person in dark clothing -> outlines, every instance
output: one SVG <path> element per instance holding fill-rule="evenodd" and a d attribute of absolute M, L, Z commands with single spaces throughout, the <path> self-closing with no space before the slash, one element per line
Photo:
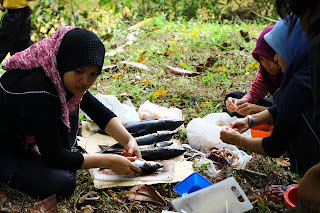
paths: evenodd
<path fill-rule="evenodd" d="M 289 15 L 295 14 L 295 17 L 291 16 L 292 18 L 291 23 L 295 22 L 298 16 L 301 20 L 301 24 L 303 29 L 314 41 L 310 50 L 311 83 L 313 96 L 313 108 L 312 106 L 308 114 L 312 114 L 307 121 L 310 127 L 309 132 L 311 129 L 319 140 L 320 134 L 320 59 L 320 1 L 316 0 L 307 0 L 303 1 L 299 0 L 276 0 L 276 7 L 281 17 L 285 17 Z M 320 212 L 320 162 L 318 164 L 309 169 L 303 177 L 299 185 L 298 190 L 299 203 L 296 212 Z M 292 23 L 289 32 L 292 32 Z"/>
<path fill-rule="evenodd" d="M 9 52 L 12 55 L 25 49 L 29 47 L 32 43 L 30 38 L 31 28 L 31 10 L 29 6 L 27 0 L 0 0 L 0 4 L 1 8 L 0 13 L 0 64 Z"/>
<path fill-rule="evenodd" d="M 268 44 L 264 39 L 264 35 L 272 30 L 274 26 L 267 26 L 261 33 L 257 41 L 256 46 L 252 53 L 254 59 L 260 63 L 259 70 L 250 88 L 246 94 L 242 92 L 232 92 L 227 94 L 225 100 L 227 110 L 237 117 L 242 117 L 248 115 L 254 114 L 262 111 L 273 105 L 276 92 L 280 86 L 283 77 L 283 73 L 281 72 L 279 67 L 274 60 L 275 52 Z M 265 97 L 269 92 L 272 96 L 273 94 L 273 98 Z"/>
<path fill-rule="evenodd" d="M 312 45 L 312 40 L 302 31 L 299 20 L 295 24 L 291 35 L 287 37 L 289 29 L 289 23 L 283 19 L 279 21 L 271 32 L 265 35 L 265 39 L 273 49 L 277 52 L 276 59 L 285 72 L 284 78 L 276 98 L 275 105 L 267 110 L 260 113 L 237 120 L 228 127 L 220 132 L 221 139 L 225 142 L 238 145 L 255 152 L 273 157 L 278 157 L 288 150 L 291 166 L 291 170 L 296 173 L 303 175 L 307 170 L 320 161 L 320 145 L 310 129 L 308 129 L 304 120 L 306 116 L 309 108 L 312 104 L 312 94 L 310 84 L 310 72 L 308 56 L 308 48 Z M 263 139 L 251 138 L 242 137 L 239 133 L 245 132 L 251 126 L 275 121 L 274 129 L 271 136 Z M 304 141 L 308 138 L 308 142 Z"/>
<path fill-rule="evenodd" d="M 67 198 L 72 194 L 76 186 L 76 170 L 102 167 L 110 169 L 119 174 L 133 174 L 142 170 L 130 162 L 137 158 L 141 158 L 141 153 L 135 140 L 128 132 L 112 112 L 97 100 L 88 90 L 93 85 L 101 71 L 103 64 L 105 51 L 104 46 L 98 37 L 90 31 L 68 26 L 61 28 L 50 37 L 34 44 L 25 50 L 17 53 L 6 61 L 2 67 L 7 71 L 0 77 L 0 111 L 2 120 L 0 130 L 1 139 L 0 144 L 0 181 L 4 182 L 16 189 L 26 193 L 36 198 L 43 199 L 54 194 L 59 198 Z M 107 133 L 124 146 L 124 156 L 104 154 L 85 154 L 71 151 L 71 147 L 74 143 L 78 126 L 77 119 L 70 120 L 71 115 L 78 117 L 79 106 L 86 113 Z"/>

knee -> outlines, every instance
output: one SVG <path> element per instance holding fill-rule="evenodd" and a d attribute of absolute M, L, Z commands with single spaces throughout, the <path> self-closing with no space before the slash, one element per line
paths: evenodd
<path fill-rule="evenodd" d="M 76 172 L 72 171 L 68 171 L 61 179 L 59 185 L 59 186 L 56 193 L 57 195 L 57 199 L 60 200 L 68 198 L 72 195 L 76 187 Z"/>

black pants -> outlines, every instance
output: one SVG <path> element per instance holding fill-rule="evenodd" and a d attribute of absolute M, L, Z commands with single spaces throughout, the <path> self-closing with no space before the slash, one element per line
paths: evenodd
<path fill-rule="evenodd" d="M 274 103 L 273 98 L 264 97 L 263 99 L 259 101 L 258 105 L 268 107 L 272 106 Z M 246 96 L 246 93 L 240 92 L 230 92 L 232 93 L 228 93 L 225 98 L 224 103 L 224 107 L 225 105 L 226 100 L 230 97 L 238 99 L 241 99 L 245 94 Z M 234 112 L 229 114 L 231 114 L 231 116 L 243 117 L 245 117 L 237 113 Z M 228 111 L 225 106 L 223 110 L 223 111 L 228 112 Z"/>
<path fill-rule="evenodd" d="M 38 156 L 30 152 L 28 153 L 0 153 L 0 181 L 6 183 L 11 187 L 15 189 L 23 192 L 37 199 L 41 200 L 46 198 L 54 194 L 57 194 L 58 199 L 62 199 L 67 198 L 72 195 L 75 189 L 76 185 L 76 171 L 70 171 L 62 169 L 50 167 L 45 161 Z"/>
<path fill-rule="evenodd" d="M 31 12 L 29 7 L 25 7 L 20 9 L 5 9 L 5 12 L 2 13 L 0 17 L 0 64 L 9 52 L 12 55 L 25 49 L 30 46 L 32 42 L 30 38 L 31 28 Z"/>

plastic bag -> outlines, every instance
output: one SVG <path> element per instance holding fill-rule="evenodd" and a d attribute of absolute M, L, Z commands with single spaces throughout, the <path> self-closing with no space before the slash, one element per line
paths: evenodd
<path fill-rule="evenodd" d="M 173 107 L 169 108 L 160 106 L 152 103 L 150 101 L 146 101 L 145 103 L 141 105 L 138 111 L 139 116 L 141 120 L 151 120 L 162 119 L 166 119 L 183 120 L 182 114 L 182 110 Z"/>
<path fill-rule="evenodd" d="M 186 129 L 187 131 L 187 136 L 190 146 L 195 149 L 205 152 L 206 148 L 211 147 L 215 147 L 219 149 L 223 149 L 223 148 L 231 150 L 235 154 L 240 158 L 233 162 L 233 167 L 239 169 L 243 169 L 246 165 L 253 157 L 243 151 L 238 149 L 236 146 L 222 142 L 220 138 L 220 132 L 222 128 L 237 119 L 237 117 L 231 117 L 226 113 L 213 113 L 208 115 L 203 118 L 197 118 L 190 121 Z M 241 134 L 246 137 L 251 137 L 251 133 L 249 129 L 245 132 Z"/>
<path fill-rule="evenodd" d="M 97 94 L 95 97 L 105 106 L 115 113 L 120 121 L 121 121 L 123 125 L 125 125 L 138 122 L 140 119 L 137 112 L 135 108 L 130 106 L 129 105 L 120 103 L 116 96 L 110 95 Z M 91 120 L 89 117 L 90 116 L 85 115 L 87 118 Z"/>
<path fill-rule="evenodd" d="M 226 113 L 212 113 L 202 118 L 196 118 L 190 121 L 186 129 L 187 131 L 187 136 L 190 146 L 193 148 L 204 152 L 207 147 L 215 147 L 220 148 L 218 144 L 224 143 L 222 144 L 228 145 L 221 141 L 220 136 L 220 132 L 224 127 L 232 122 L 238 118 L 235 116 L 231 117 Z M 241 134 L 247 137 L 251 137 L 251 133 L 249 130 Z"/>

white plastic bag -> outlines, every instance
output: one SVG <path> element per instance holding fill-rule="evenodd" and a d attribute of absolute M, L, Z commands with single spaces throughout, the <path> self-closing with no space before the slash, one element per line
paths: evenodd
<path fill-rule="evenodd" d="M 147 101 L 139 107 L 138 113 L 141 120 L 149 120 L 162 119 L 166 119 L 183 120 L 182 114 L 182 110 L 173 107 L 169 108 L 161 106 L 154 104 L 149 101 Z"/>
<path fill-rule="evenodd" d="M 115 96 L 111 95 L 96 94 L 98 95 L 94 96 L 105 106 L 115 113 L 124 126 L 125 125 L 133 123 L 140 121 L 140 119 L 137 112 L 135 108 L 127 105 L 128 104 L 122 104 Z M 87 118 L 91 119 L 86 115 Z"/>
<path fill-rule="evenodd" d="M 196 118 L 190 121 L 186 129 L 187 131 L 187 136 L 190 146 L 193 148 L 204 152 L 207 147 L 214 147 L 221 148 L 217 145 L 221 143 L 226 144 L 221 141 L 220 136 L 220 132 L 222 128 L 237 119 L 237 117 L 230 117 L 228 113 L 212 113 L 202 118 Z M 252 137 L 249 130 L 241 135 L 248 137 Z"/>

